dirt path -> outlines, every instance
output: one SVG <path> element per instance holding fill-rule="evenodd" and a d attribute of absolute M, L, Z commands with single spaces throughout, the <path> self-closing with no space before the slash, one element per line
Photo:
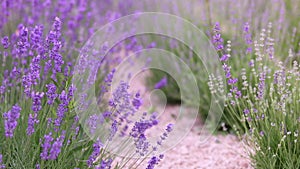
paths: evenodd
<path fill-rule="evenodd" d="M 201 143 L 200 139 L 201 135 L 202 137 L 209 133 L 200 133 L 201 127 L 202 129 L 202 125 L 198 120 L 195 124 L 190 133 L 177 145 L 167 152 L 165 153 L 165 157 L 161 164 L 160 164 L 158 168 L 165 169 L 249 169 L 253 167 L 251 167 L 249 158 L 244 148 L 243 143 L 238 140 L 235 135 L 214 135 L 205 142 Z M 172 106 L 166 108 L 167 115 L 168 114 L 176 113 L 177 107 Z M 188 121 L 192 119 L 190 119 L 184 119 Z"/>
<path fill-rule="evenodd" d="M 236 136 L 232 135 L 212 135 L 207 141 L 203 142 L 200 141 L 200 138 L 209 135 L 208 131 L 201 131 L 203 125 L 199 119 L 195 122 L 187 116 L 180 120 L 184 120 L 184 123 L 179 123 L 181 124 L 190 123 L 195 123 L 191 130 L 183 140 L 178 144 L 174 147 L 167 151 L 163 160 L 156 168 L 163 169 L 250 169 L 254 168 L 251 166 L 249 157 L 244 147 L 243 142 L 239 141 Z M 142 79 L 147 78 L 144 73 L 144 77 L 139 75 L 135 78 L 138 80 L 133 80 L 131 84 L 131 88 L 135 89 L 139 89 L 144 97 L 149 99 L 144 100 L 144 104 L 146 107 L 151 106 L 151 101 L 153 106 L 154 102 L 158 102 L 153 100 L 152 95 L 150 98 L 150 93 L 148 92 Z M 165 122 L 172 121 L 174 122 L 174 118 L 178 112 L 180 107 L 177 105 L 173 106 L 167 105 L 164 110 L 164 112 L 160 118 L 161 121 Z M 141 168 L 145 168 L 144 164 Z"/>

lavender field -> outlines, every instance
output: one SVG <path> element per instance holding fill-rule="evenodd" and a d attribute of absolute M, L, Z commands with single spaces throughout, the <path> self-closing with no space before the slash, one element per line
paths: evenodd
<path fill-rule="evenodd" d="M 125 0 L 0 0 L 0 142 L 0 168 L 7 169 L 136 169 L 144 168 L 183 169 L 300 169 L 300 146 L 299 142 L 300 114 L 300 0 L 153 0 L 149 1 Z"/>

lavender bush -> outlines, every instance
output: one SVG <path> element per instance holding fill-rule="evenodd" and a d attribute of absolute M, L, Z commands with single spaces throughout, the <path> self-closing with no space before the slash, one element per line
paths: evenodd
<path fill-rule="evenodd" d="M 111 128 L 105 131 L 100 131 L 110 133 L 109 139 L 105 140 L 95 137 L 91 138 L 83 128 L 76 113 L 79 104 L 74 100 L 75 85 L 71 84 L 73 75 L 73 66 L 82 45 L 94 31 L 95 27 L 111 21 L 121 16 L 116 12 L 112 11 L 112 7 L 119 3 L 106 1 L 100 5 L 96 2 L 74 1 L 55 2 L 47 1 L 43 2 L 35 1 L 17 2 L 3 1 L 1 7 L 3 11 L 0 26 L 1 43 L 0 94 L 0 132 L 1 136 L 0 147 L 0 162 L 1 168 L 97 168 L 102 169 L 111 168 L 137 167 L 143 164 L 145 168 L 154 168 L 162 159 L 164 155 L 156 155 L 158 147 L 163 143 L 157 139 L 158 145 L 151 145 L 148 141 L 146 131 L 159 124 L 154 113 L 150 117 L 144 112 L 142 118 L 137 121 L 129 121 L 126 109 L 122 109 L 121 100 L 125 101 L 126 106 L 138 114 L 138 110 L 142 103 L 139 94 L 129 93 L 129 85 L 123 81 L 113 95 L 108 105 L 99 104 L 104 111 L 100 114 L 88 116 L 90 132 L 97 131 L 100 123 L 104 121 L 110 123 Z M 134 140 L 136 149 L 130 156 L 139 158 L 133 160 L 127 157 L 119 157 L 115 154 L 109 152 L 105 146 L 115 137 L 128 137 Z M 103 71 L 97 77 L 97 86 L 105 86 L 109 89 L 113 73 Z M 171 124 L 166 127 L 161 138 L 166 138 L 173 128 Z M 109 90 L 96 89 L 97 95 L 101 95 Z M 120 48 L 111 49 L 111 53 L 118 53 Z M 108 59 L 104 63 L 113 65 L 112 61 Z M 148 164 L 142 163 L 150 157 Z M 100 11 L 92 7 L 99 6 Z M 127 120 L 126 124 L 121 121 Z"/>
<path fill-rule="evenodd" d="M 249 62 L 249 66 L 242 68 L 239 77 L 227 80 L 230 90 L 227 95 L 227 102 L 224 114 L 227 120 L 237 135 L 242 136 L 245 131 L 247 135 L 247 140 L 250 145 L 255 151 L 251 154 L 255 168 L 298 168 L 297 156 L 299 156 L 298 134 L 299 128 L 299 83 L 299 66 L 294 53 L 290 50 L 285 62 L 275 59 L 274 54 L 270 56 L 270 51 L 268 45 L 268 38 L 265 38 L 265 31 L 263 28 L 259 41 L 254 41 L 254 45 L 253 49 L 256 51 L 253 57 Z M 212 80 L 210 84 L 212 90 L 220 90 Z M 230 71 L 227 66 L 223 69 Z M 228 65 L 225 60 L 224 65 Z"/>
<path fill-rule="evenodd" d="M 246 43 L 245 48 L 233 49 L 231 41 L 223 41 L 220 29 L 214 30 L 213 42 L 220 53 L 220 59 L 223 63 L 224 70 L 228 79 L 227 83 L 229 91 L 227 93 L 227 99 L 224 112 L 224 116 L 227 123 L 235 132 L 239 136 L 246 139 L 251 149 L 250 153 L 254 168 L 299 168 L 299 164 L 296 157 L 299 156 L 298 134 L 299 128 L 299 69 L 299 50 L 298 52 L 299 40 L 295 37 L 297 27 L 293 27 L 292 39 L 278 40 L 278 35 L 272 23 L 265 25 L 266 29 L 262 28 L 258 36 L 251 35 L 250 23 L 245 23 L 243 29 L 244 39 Z M 209 84 L 211 92 L 218 90 L 224 90 L 218 84 L 217 77 L 211 76 Z M 243 59 L 237 59 L 231 55 L 235 53 L 243 53 Z M 225 131 L 228 126 L 222 125 Z M 290 29 L 288 24 L 285 29 Z M 242 62 L 249 64 L 245 66 Z"/>

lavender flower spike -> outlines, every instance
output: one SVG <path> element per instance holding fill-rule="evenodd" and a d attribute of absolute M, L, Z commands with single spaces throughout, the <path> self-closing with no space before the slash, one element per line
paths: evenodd
<path fill-rule="evenodd" d="M 52 105 L 54 101 L 58 96 L 58 94 L 56 92 L 56 87 L 55 85 L 51 83 L 51 84 L 46 85 L 47 89 L 48 89 L 46 95 L 48 99 L 47 103 L 50 105 Z"/>
<path fill-rule="evenodd" d="M 57 159 L 57 158 L 61 151 L 61 149 L 63 145 L 63 143 L 65 139 L 65 131 L 63 131 L 61 136 L 58 138 L 56 140 L 53 144 L 50 151 L 48 158 L 48 159 L 53 160 Z"/>
<path fill-rule="evenodd" d="M 19 119 L 20 115 L 21 108 L 17 105 L 15 105 L 11 108 L 13 109 L 9 111 L 8 112 L 3 114 L 4 119 L 5 119 L 4 123 L 5 131 L 5 136 L 11 138 L 13 137 L 15 128 L 16 128 L 18 123 L 17 120 Z"/>
<path fill-rule="evenodd" d="M 26 132 L 29 137 L 31 135 L 35 132 L 34 125 L 35 124 L 39 123 L 39 120 L 37 118 L 37 113 L 33 113 L 35 114 L 29 114 L 28 122 L 28 126 Z"/>
<path fill-rule="evenodd" d="M 3 169 L 5 168 L 5 165 L 3 163 L 3 156 L 4 155 L 0 154 L 0 168 Z"/>
<path fill-rule="evenodd" d="M 87 161 L 87 163 L 88 167 L 92 167 L 93 164 L 95 160 L 100 154 L 101 150 L 103 146 L 103 145 L 99 140 L 97 141 L 93 144 L 93 151 L 92 153 Z"/>
<path fill-rule="evenodd" d="M 107 159 L 109 160 L 104 161 L 106 160 L 102 160 L 99 166 L 96 167 L 96 169 L 110 169 L 111 167 L 112 161 L 114 160 L 111 159 Z"/>
<path fill-rule="evenodd" d="M 48 152 L 51 147 L 51 144 L 53 140 L 52 135 L 52 133 L 48 133 L 50 134 L 44 136 L 44 143 L 42 144 L 42 148 L 43 148 L 41 153 L 40 156 L 42 160 L 47 160 L 48 158 Z"/>
<path fill-rule="evenodd" d="M 168 83 L 167 78 L 168 77 L 163 77 L 160 81 L 155 84 L 154 88 L 156 89 L 160 89 L 166 86 L 167 86 Z"/>

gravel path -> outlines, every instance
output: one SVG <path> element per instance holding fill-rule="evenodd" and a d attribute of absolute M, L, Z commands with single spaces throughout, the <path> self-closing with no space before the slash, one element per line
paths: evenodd
<path fill-rule="evenodd" d="M 161 163 L 158 168 L 165 169 L 249 169 L 253 167 L 251 167 L 249 158 L 244 148 L 243 143 L 238 140 L 235 135 L 214 135 L 209 138 L 205 143 L 201 143 L 200 139 L 201 135 L 202 137 L 210 133 L 201 132 L 200 135 L 200 130 L 203 126 L 200 122 L 196 122 L 190 133 L 184 138 L 184 140 L 167 152 L 164 159 Z M 177 107 L 172 106 L 166 108 L 167 114 L 171 113 L 176 113 Z M 186 119 L 188 121 L 192 119 Z"/>
<path fill-rule="evenodd" d="M 181 124 L 190 123 L 195 123 L 191 130 L 183 140 L 178 144 L 174 147 L 167 151 L 163 160 L 156 168 L 163 169 L 250 169 L 254 168 L 251 166 L 249 157 L 245 149 L 243 142 L 239 141 L 236 136 L 230 134 L 226 135 L 218 134 L 220 135 L 212 135 L 209 139 L 204 142 L 199 141 L 203 137 L 210 135 L 208 131 L 201 132 L 203 125 L 199 119 L 195 122 L 187 116 L 180 120 L 184 120 L 184 123 L 179 123 Z M 147 90 L 144 83 L 141 79 L 145 79 L 145 75 L 147 75 L 147 72 L 144 76 L 139 76 L 144 73 L 140 73 L 131 83 L 131 88 L 140 90 L 144 98 L 147 98 L 144 101 L 144 106 L 148 107 L 152 105 L 153 106 L 159 101 L 152 96 L 156 94 L 151 94 Z M 163 106 L 164 111 L 159 120 L 165 122 L 174 122 L 174 118 L 179 111 L 180 110 L 178 105 L 168 105 L 165 107 Z M 146 168 L 143 164 L 141 168 Z M 160 111 L 158 108 L 158 112 Z"/>

